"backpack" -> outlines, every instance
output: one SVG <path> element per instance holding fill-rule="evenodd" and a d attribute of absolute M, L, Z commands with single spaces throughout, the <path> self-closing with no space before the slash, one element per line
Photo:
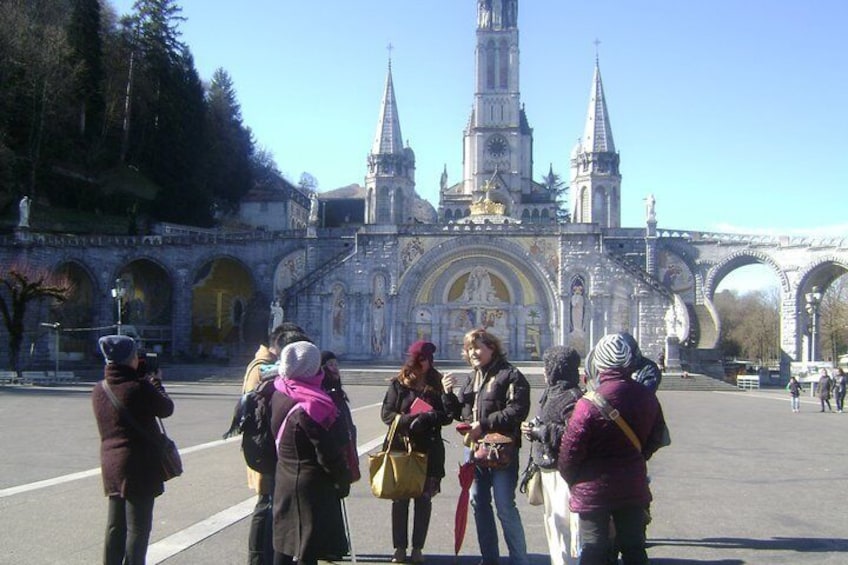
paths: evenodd
<path fill-rule="evenodd" d="M 255 389 L 242 395 L 236 405 L 230 428 L 223 434 L 225 439 L 238 434 L 242 435 L 241 445 L 244 458 L 248 467 L 262 474 L 275 474 L 277 459 L 275 437 L 271 429 L 271 398 L 275 390 L 273 378 L 261 381 Z"/>

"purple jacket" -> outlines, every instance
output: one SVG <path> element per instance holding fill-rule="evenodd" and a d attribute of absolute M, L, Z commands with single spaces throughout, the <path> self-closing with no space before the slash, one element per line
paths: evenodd
<path fill-rule="evenodd" d="M 641 454 L 614 422 L 603 418 L 599 410 L 586 398 L 577 402 L 560 446 L 558 468 L 571 489 L 570 509 L 573 513 L 633 506 L 647 507 L 652 498 L 648 484 L 646 461 L 661 445 L 665 424 L 660 404 L 655 394 L 646 387 L 632 380 L 626 374 L 608 371 L 601 374 L 597 390 L 621 415 L 634 431 L 642 446 Z"/>

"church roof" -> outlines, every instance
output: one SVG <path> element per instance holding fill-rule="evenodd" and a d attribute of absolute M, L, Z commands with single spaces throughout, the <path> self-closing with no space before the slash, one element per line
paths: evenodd
<path fill-rule="evenodd" d="M 602 82 L 599 65 L 596 60 L 586 124 L 582 144 L 583 151 L 588 153 L 615 152 L 615 148 Z"/>
<path fill-rule="evenodd" d="M 385 90 L 382 101 L 375 139 L 372 149 L 372 155 L 389 154 L 401 154 L 403 150 L 403 144 L 391 71 L 391 61 L 389 61 Z"/>

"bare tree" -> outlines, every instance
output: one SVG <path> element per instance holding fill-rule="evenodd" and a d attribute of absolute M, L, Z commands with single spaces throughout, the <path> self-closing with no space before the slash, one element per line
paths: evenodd
<path fill-rule="evenodd" d="M 45 269 L 24 264 L 22 265 L 12 265 L 7 268 L 0 268 L 0 313 L 9 335 L 9 346 L 11 367 L 17 374 L 18 379 L 21 378 L 20 355 L 25 329 L 25 315 L 29 303 L 49 298 L 62 302 L 70 295 L 72 288 L 68 279 L 51 273 Z"/>
<path fill-rule="evenodd" d="M 835 364 L 839 355 L 848 352 L 848 274 L 844 274 L 828 287 L 823 296 L 819 312 L 819 341 L 823 358 L 832 360 Z"/>

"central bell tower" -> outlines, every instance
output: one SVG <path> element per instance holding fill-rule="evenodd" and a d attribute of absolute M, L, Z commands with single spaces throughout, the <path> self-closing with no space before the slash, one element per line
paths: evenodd
<path fill-rule="evenodd" d="M 462 193 L 475 201 L 483 197 L 484 187 L 490 199 L 505 204 L 507 215 L 515 214 L 522 194 L 530 191 L 532 172 L 532 130 L 529 126 L 520 101 L 519 74 L 519 34 L 517 24 L 518 0 L 478 0 L 475 59 L 476 63 L 476 81 L 473 107 L 469 122 L 464 132 L 464 145 Z"/>

